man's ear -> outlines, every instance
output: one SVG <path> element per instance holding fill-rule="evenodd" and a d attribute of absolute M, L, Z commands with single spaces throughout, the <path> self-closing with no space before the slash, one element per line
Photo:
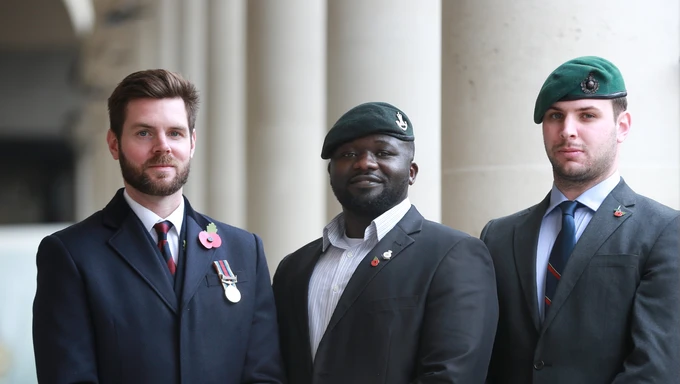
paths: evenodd
<path fill-rule="evenodd" d="M 119 160 L 119 141 L 114 132 L 110 129 L 109 128 L 106 138 L 108 147 L 111 154 L 114 160 Z"/>
<path fill-rule="evenodd" d="M 616 122 L 617 136 L 617 142 L 622 143 L 626 138 L 629 132 L 632 123 L 631 119 L 631 115 L 629 111 L 623 111 L 618 117 Z"/>
<path fill-rule="evenodd" d="M 418 172 L 418 167 L 417 163 L 413 162 L 411 162 L 409 173 L 409 185 L 413 185 L 415 183 Z"/>
<path fill-rule="evenodd" d="M 193 129 L 191 135 L 191 147 L 190 158 L 193 158 L 195 150 L 196 140 L 196 129 Z"/>

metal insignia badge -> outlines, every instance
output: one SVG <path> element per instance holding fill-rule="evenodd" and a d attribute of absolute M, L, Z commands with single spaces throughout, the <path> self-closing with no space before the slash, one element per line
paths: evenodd
<path fill-rule="evenodd" d="M 392 250 L 388 250 L 382 254 L 383 259 L 386 260 L 390 260 L 392 256 Z"/>
<path fill-rule="evenodd" d="M 396 115 L 397 117 L 396 124 L 404 131 L 406 131 L 408 128 L 408 124 L 407 122 L 403 120 L 403 115 L 399 112 L 398 111 Z"/>
<path fill-rule="evenodd" d="M 587 94 L 593 94 L 597 92 L 599 88 L 599 82 L 594 78 L 593 73 L 590 73 L 587 78 L 582 81 L 580 85 L 583 92 Z"/>

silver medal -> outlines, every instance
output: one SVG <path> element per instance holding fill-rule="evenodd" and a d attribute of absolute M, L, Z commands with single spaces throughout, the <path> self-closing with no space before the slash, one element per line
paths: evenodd
<path fill-rule="evenodd" d="M 232 283 L 233 284 L 226 284 L 225 291 L 225 295 L 228 300 L 233 303 L 238 303 L 241 299 L 241 294 L 236 285 Z"/>

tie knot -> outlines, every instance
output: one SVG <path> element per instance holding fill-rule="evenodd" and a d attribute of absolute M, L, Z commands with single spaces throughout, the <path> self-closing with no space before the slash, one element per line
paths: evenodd
<path fill-rule="evenodd" d="M 159 237 L 159 239 L 165 239 L 167 238 L 167 234 L 169 231 L 173 226 L 171 222 L 166 220 L 155 224 L 154 227 Z"/>
<path fill-rule="evenodd" d="M 577 201 L 571 201 L 567 200 L 559 204 L 559 206 L 562 211 L 563 215 L 565 215 L 574 216 L 575 210 L 582 204 Z"/>

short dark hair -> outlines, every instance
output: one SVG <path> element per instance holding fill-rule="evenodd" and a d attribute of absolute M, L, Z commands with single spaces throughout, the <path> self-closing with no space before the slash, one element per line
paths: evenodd
<path fill-rule="evenodd" d="M 151 69 L 132 73 L 120 82 L 114 90 L 108 100 L 108 107 L 110 127 L 118 139 L 120 139 L 126 115 L 127 106 L 130 101 L 138 99 L 151 98 L 151 99 L 182 98 L 185 104 L 190 132 L 194 128 L 199 102 L 198 91 L 194 85 L 177 73 L 162 69 Z"/>
<path fill-rule="evenodd" d="M 627 110 L 627 98 L 625 97 L 622 97 L 618 98 L 612 99 L 613 112 L 614 118 L 615 121 L 621 113 Z"/>

